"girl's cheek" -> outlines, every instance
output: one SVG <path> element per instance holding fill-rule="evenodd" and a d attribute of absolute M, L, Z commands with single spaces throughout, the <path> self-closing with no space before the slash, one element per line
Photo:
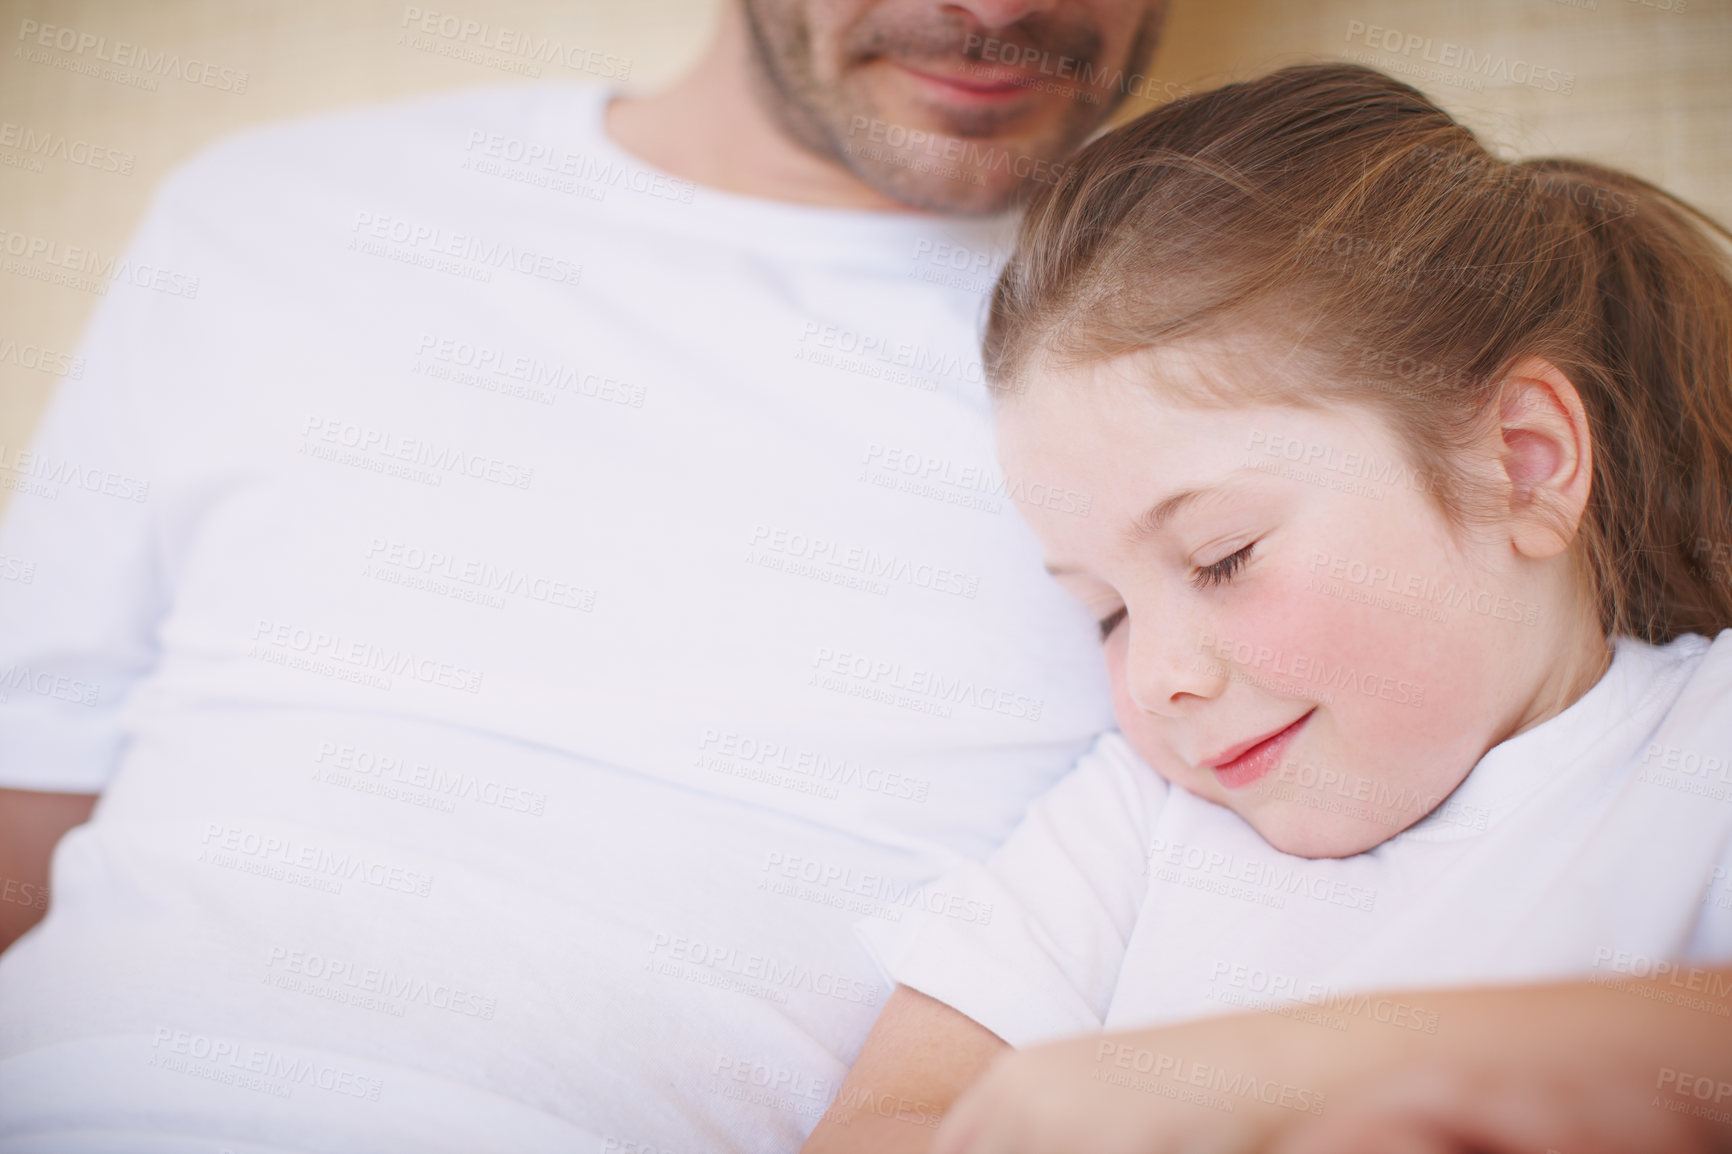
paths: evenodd
<path fill-rule="evenodd" d="M 1311 581 L 1295 569 L 1272 573 L 1254 585 L 1235 591 L 1214 616 L 1213 650 L 1200 656 L 1228 667 L 1256 696 L 1313 699 L 1320 694 L 1319 670 L 1338 668 L 1348 651 L 1373 650 L 1384 641 L 1368 635 L 1361 607 L 1348 601 L 1319 595 Z"/>
<path fill-rule="evenodd" d="M 1390 616 L 1376 613 L 1341 596 L 1327 596 L 1317 583 L 1307 580 L 1291 580 L 1283 586 L 1281 600 L 1271 608 L 1271 631 L 1293 661 L 1302 661 L 1308 666 L 1321 662 L 1336 666 L 1360 653 L 1375 653 L 1390 640 L 1380 627 L 1385 623 L 1374 618 Z"/>
<path fill-rule="evenodd" d="M 1247 640 L 1272 652 L 1271 665 L 1283 673 L 1269 680 L 1299 698 L 1326 705 L 1357 755 L 1375 758 L 1397 749 L 1412 752 L 1428 744 L 1451 744 L 1461 720 L 1444 707 L 1458 694 L 1452 691 L 1467 672 L 1455 670 L 1449 652 L 1461 643 L 1459 626 L 1451 629 L 1376 602 L 1377 589 L 1355 600 L 1343 584 L 1332 585 L 1295 572 L 1271 583 L 1235 626 L 1244 626 Z"/>

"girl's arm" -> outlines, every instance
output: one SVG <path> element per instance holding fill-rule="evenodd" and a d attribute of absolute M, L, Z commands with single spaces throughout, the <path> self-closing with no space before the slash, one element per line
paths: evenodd
<path fill-rule="evenodd" d="M 1016 1051 L 994 1065 L 947 1116 L 931 1154 L 1145 1154 L 1206 1148 L 1220 1153 L 1367 1154 L 1397 1149 L 1443 1154 L 1512 1154 L 1551 1149 L 1577 1154 L 1698 1154 L 1732 1150 L 1732 971 L 1679 968 L 1658 979 L 1392 994 L 1380 1001 L 1403 1008 L 1404 1024 L 1367 1018 L 1342 1032 L 1276 1013 L 1241 1014 L 1150 1030 L 1088 1037 Z M 1435 1034 L 1408 1025 L 1436 1021 Z"/>
<path fill-rule="evenodd" d="M 907 986 L 895 987 L 833 1103 L 803 1147 L 802 1154 L 924 1154 L 930 1147 L 942 1117 L 959 1095 L 983 1073 L 995 1058 L 1010 1048 L 1000 1038 L 960 1012 Z"/>
<path fill-rule="evenodd" d="M 858 930 L 881 970 L 897 982 L 837 1096 L 804 1147 L 805 1154 L 926 1154 L 951 1103 L 1015 1042 L 1097 1029 L 1110 999 L 1147 885 L 1148 828 L 1167 798 L 1167 784 L 1138 760 L 1118 734 L 1108 733 L 1027 812 L 1018 827 L 986 862 L 963 862 L 931 884 L 943 908 L 919 906 L 897 923 L 869 918 Z"/>

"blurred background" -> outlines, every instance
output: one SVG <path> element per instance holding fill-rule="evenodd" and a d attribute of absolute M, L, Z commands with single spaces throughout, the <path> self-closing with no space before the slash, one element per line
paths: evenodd
<path fill-rule="evenodd" d="M 0 400 L 0 469 L 25 445 L 57 380 L 73 370 L 80 332 L 99 297 L 94 286 L 50 283 L 29 250 L 83 248 L 99 262 L 118 256 L 163 174 L 216 138 L 253 124 L 466 85 L 603 82 L 629 89 L 654 89 L 675 76 L 705 44 L 719 0 L 141 0 L 0 0 Z M 1290 63 L 1343 58 L 1386 69 L 1430 93 L 1504 155 L 1572 154 L 1630 169 L 1686 198 L 1724 222 L 1732 221 L 1732 0 L 1172 0 L 1167 34 L 1126 116 L 1164 99 Z M 568 63 L 542 64 L 475 46 L 465 20 L 560 41 Z"/>

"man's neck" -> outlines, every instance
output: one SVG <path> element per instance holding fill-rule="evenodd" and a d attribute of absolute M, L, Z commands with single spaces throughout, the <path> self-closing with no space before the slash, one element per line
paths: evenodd
<path fill-rule="evenodd" d="M 913 211 L 867 185 L 841 164 L 815 154 L 794 142 L 771 118 L 752 86 L 753 62 L 744 19 L 734 3 L 722 5 L 721 25 L 708 51 L 690 72 L 672 86 L 653 95 L 615 100 L 606 111 L 606 132 L 621 147 L 664 171 L 709 187 L 741 195 L 817 206 L 874 211 Z"/>

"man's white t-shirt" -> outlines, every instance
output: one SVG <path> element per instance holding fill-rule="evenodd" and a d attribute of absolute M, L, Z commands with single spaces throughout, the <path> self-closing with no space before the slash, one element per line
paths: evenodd
<path fill-rule="evenodd" d="M 975 340 L 1008 224 L 815 209 L 718 194 L 645 167 L 605 138 L 602 90 L 539 87 L 473 91 L 255 131 L 216 146 L 169 179 L 125 259 L 150 276 L 115 278 L 35 446 L 0 448 L 10 499 L 0 552 L 0 785 L 104 793 L 94 818 L 58 847 L 49 917 L 0 961 L 0 1149 L 743 1152 L 795 1148 L 816 1123 L 889 991 L 849 928 L 862 911 L 896 918 L 934 899 L 920 883 L 995 846 L 1110 720 L 1091 622 L 1046 580 L 1011 493 L 1085 516 L 1091 497 L 997 472 Z"/>
<path fill-rule="evenodd" d="M 1436 1017 L 1377 991 L 1580 978 L 1617 985 L 1659 975 L 1669 1000 L 1710 1009 L 1706 968 L 1732 960 L 1732 630 L 1712 641 L 1690 634 L 1660 648 L 1621 638 L 1606 676 L 1559 715 L 1492 748 L 1442 806 L 1367 853 L 1341 859 L 1307 859 L 1279 853 L 1234 812 L 1165 782 L 1116 733 L 1106 735 L 984 864 L 963 864 L 930 887 L 945 896 L 897 923 L 865 918 L 857 927 L 888 978 L 947 1002 L 1017 1047 L 1087 1031 L 1150 1027 L 1250 1008 L 1270 1008 L 1332 1030 L 1388 1028 L 1436 1032 Z M 1275 781 L 1295 803 L 1397 816 L 1403 800 L 1310 768 Z"/>

